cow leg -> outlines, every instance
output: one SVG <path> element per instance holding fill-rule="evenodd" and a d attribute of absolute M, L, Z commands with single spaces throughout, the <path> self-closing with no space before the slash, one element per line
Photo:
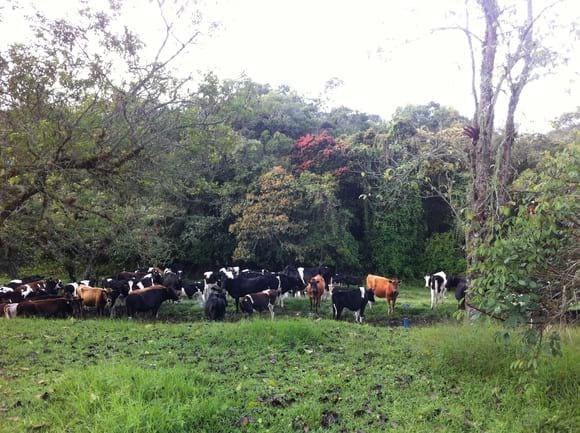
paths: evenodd
<path fill-rule="evenodd" d="M 336 319 L 338 322 L 341 318 L 342 312 L 344 307 L 341 306 L 336 309 Z"/>
<path fill-rule="evenodd" d="M 268 308 L 270 312 L 271 316 L 271 320 L 274 320 L 274 305 L 272 304 L 268 304 Z"/>
<path fill-rule="evenodd" d="M 235 299 L 234 297 L 236 308 L 236 313 L 240 312 L 239 311 L 239 299 L 237 296 Z"/>
<path fill-rule="evenodd" d="M 435 308 L 434 307 L 434 290 L 432 289 L 430 290 L 431 300 L 431 309 Z"/>

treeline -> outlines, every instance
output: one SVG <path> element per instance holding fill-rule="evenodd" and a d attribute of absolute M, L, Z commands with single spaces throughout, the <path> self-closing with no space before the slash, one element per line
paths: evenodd
<path fill-rule="evenodd" d="M 39 194 L 9 218 L 2 233 L 2 270 L 15 275 L 21 267 L 44 262 L 56 263 L 73 278 L 102 275 L 111 269 L 131 269 L 141 264 L 176 265 L 193 273 L 232 263 L 278 269 L 291 263 L 331 265 L 344 272 L 373 272 L 407 278 L 442 269 L 455 273 L 465 272 L 464 234 L 456 212 L 464 212 L 467 180 L 463 147 L 469 142 L 461 135 L 466 120 L 453 110 L 435 103 L 400 108 L 389 121 L 345 108 L 323 111 L 317 101 L 309 101 L 287 88 L 275 89 L 249 81 L 221 82 L 209 75 L 200 89 L 197 102 L 178 116 L 182 124 L 172 126 L 172 134 L 159 143 L 151 143 L 118 171 L 113 168 L 82 173 L 65 170 L 49 194 Z M 562 145 L 555 135 L 519 136 L 516 165 L 517 172 L 536 166 L 542 152 Z M 207 109 L 205 101 L 213 101 L 203 125 L 191 126 L 188 119 Z M 118 131 L 98 128 L 94 134 L 115 135 Z M 50 201 L 51 195 L 63 199 Z"/>
<path fill-rule="evenodd" d="M 433 103 L 399 108 L 389 120 L 343 107 L 325 111 L 321 101 L 306 99 L 288 87 L 274 88 L 248 80 L 222 81 L 210 73 L 193 89 L 189 80 L 177 78 L 167 66 L 184 47 L 146 63 L 138 56 L 143 44 L 127 30 L 120 35 L 112 32 L 108 16 L 85 9 L 76 24 L 41 17 L 31 21 L 37 38 L 29 45 L 12 45 L 0 57 L 0 180 L 0 271 L 16 277 L 24 267 L 52 276 L 56 269 L 74 279 L 93 277 L 142 265 L 173 265 L 193 273 L 232 263 L 280 270 L 286 264 L 327 264 L 343 272 L 371 272 L 408 278 L 443 269 L 451 274 L 465 272 L 465 228 L 470 220 L 468 198 L 470 193 L 469 140 L 462 129 L 469 122 L 455 110 Z M 555 154 L 573 142 L 578 126 L 578 112 L 563 116 L 551 134 L 518 135 L 513 151 L 511 178 L 537 166 L 546 151 Z"/>

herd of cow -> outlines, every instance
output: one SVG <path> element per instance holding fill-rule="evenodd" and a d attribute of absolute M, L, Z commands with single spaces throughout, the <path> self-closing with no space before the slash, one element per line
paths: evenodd
<path fill-rule="evenodd" d="M 38 316 L 43 317 L 84 317 L 86 311 L 93 310 L 100 316 L 108 312 L 111 318 L 124 316 L 133 317 L 138 313 L 148 314 L 155 318 L 163 301 L 177 301 L 182 297 L 198 297 L 204 306 L 206 317 L 210 320 L 223 320 L 226 312 L 228 295 L 235 301 L 236 309 L 250 315 L 255 311 L 269 311 L 273 320 L 275 303 L 283 306 L 285 297 L 306 294 L 310 300 L 310 309 L 318 314 L 321 298 L 331 297 L 333 317 L 339 321 L 345 308 L 354 312 L 356 322 L 362 323 L 366 306 L 375 301 L 375 297 L 387 299 L 389 314 L 393 312 L 399 292 L 400 279 L 370 275 L 366 276 L 366 286 L 361 288 L 361 278 L 335 274 L 328 266 L 308 267 L 288 266 L 279 272 L 258 271 L 234 267 L 222 268 L 218 271 L 205 271 L 203 281 L 187 281 L 182 278 L 182 272 L 174 272 L 168 268 L 164 270 L 154 267 L 138 269 L 134 272 L 123 271 L 114 277 L 102 280 L 99 288 L 95 281 L 86 280 L 65 284 L 60 281 L 33 276 L 11 281 L 0 288 L 0 311 L 6 318 Z M 437 307 L 448 288 L 455 288 L 455 297 L 462 302 L 468 282 L 463 278 L 447 276 L 443 271 L 432 275 L 425 276 L 425 282 L 431 293 L 431 308 Z"/>

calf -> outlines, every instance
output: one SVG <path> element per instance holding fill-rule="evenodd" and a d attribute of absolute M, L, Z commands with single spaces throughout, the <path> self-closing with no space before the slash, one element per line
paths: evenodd
<path fill-rule="evenodd" d="M 434 274 L 428 275 L 424 277 L 425 281 L 425 287 L 430 288 L 431 302 L 431 309 L 436 308 L 443 300 L 446 290 L 448 280 L 445 272 L 440 271 Z"/>
<path fill-rule="evenodd" d="M 388 314 L 394 313 L 397 296 L 399 295 L 398 286 L 402 281 L 398 279 L 392 279 L 380 276 L 369 274 L 366 279 L 366 287 L 372 290 L 375 297 L 386 299 L 388 304 Z"/>
<path fill-rule="evenodd" d="M 166 287 L 160 285 L 156 285 L 145 289 L 132 291 L 126 298 L 127 315 L 131 317 L 137 312 L 151 312 L 151 317 L 157 318 L 159 309 L 162 303 L 167 300 L 172 300 L 177 301 L 179 298 L 175 291 Z"/>
<path fill-rule="evenodd" d="M 333 313 L 333 318 L 339 321 L 344 308 L 348 308 L 350 310 L 355 312 L 355 322 L 362 323 L 364 316 L 364 311 L 367 304 L 375 301 L 374 294 L 371 289 L 365 289 L 363 286 L 358 289 L 340 291 L 333 291 L 332 295 Z"/>
<path fill-rule="evenodd" d="M 266 309 L 270 311 L 272 321 L 274 318 L 274 305 L 279 292 L 278 290 L 274 290 L 270 289 L 262 292 L 245 295 L 240 302 L 240 306 L 242 311 L 250 315 L 255 311 L 261 312 L 266 310 Z"/>
<path fill-rule="evenodd" d="M 227 306 L 227 302 L 226 297 L 224 293 L 214 293 L 216 292 L 210 294 L 208 299 L 205 304 L 205 314 L 208 320 L 213 321 L 223 320 L 224 319 Z"/>
<path fill-rule="evenodd" d="M 320 301 L 325 290 L 326 284 L 324 278 L 320 275 L 315 275 L 310 279 L 306 289 L 308 295 L 310 300 L 310 310 L 312 311 L 314 306 L 315 313 L 318 314 L 318 310 L 320 305 Z"/>

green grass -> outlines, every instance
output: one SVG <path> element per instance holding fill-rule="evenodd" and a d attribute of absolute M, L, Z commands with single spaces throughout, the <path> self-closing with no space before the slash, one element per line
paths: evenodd
<path fill-rule="evenodd" d="M 576 432 L 580 426 L 580 332 L 573 327 L 564 332 L 565 354 L 560 358 L 543 357 L 536 376 L 514 372 L 508 366 L 521 349 L 496 343 L 494 327 L 451 324 L 402 329 L 302 318 L 279 320 L 255 319 L 229 323 L 147 323 L 139 321 L 18 319 L 0 322 L 0 432 L 30 431 L 69 432 L 282 432 L 349 431 L 380 432 L 387 431 L 424 432 Z"/>
<path fill-rule="evenodd" d="M 396 313 L 388 319 L 384 299 L 367 312 L 367 325 L 355 325 L 351 314 L 345 314 L 343 322 L 330 321 L 330 302 L 325 303 L 319 316 L 310 314 L 307 300 L 291 299 L 283 311 L 278 308 L 274 323 L 267 314 L 247 320 L 236 314 L 230 304 L 226 323 L 210 323 L 203 320 L 203 310 L 193 301 L 162 305 L 160 320 L 60 320 L 20 319 L 0 321 L 0 432 L 237 432 L 434 432 L 580 432 L 580 329 L 563 328 L 564 356 L 542 358 L 536 375 L 510 370 L 510 363 L 522 355 L 520 346 L 496 343 L 497 328 L 484 324 L 459 324 L 449 318 L 457 308 L 451 294 L 441 309 L 430 311 L 428 291 L 418 285 L 403 286 Z M 411 319 L 411 330 L 384 325 L 400 325 L 404 314 Z"/>

